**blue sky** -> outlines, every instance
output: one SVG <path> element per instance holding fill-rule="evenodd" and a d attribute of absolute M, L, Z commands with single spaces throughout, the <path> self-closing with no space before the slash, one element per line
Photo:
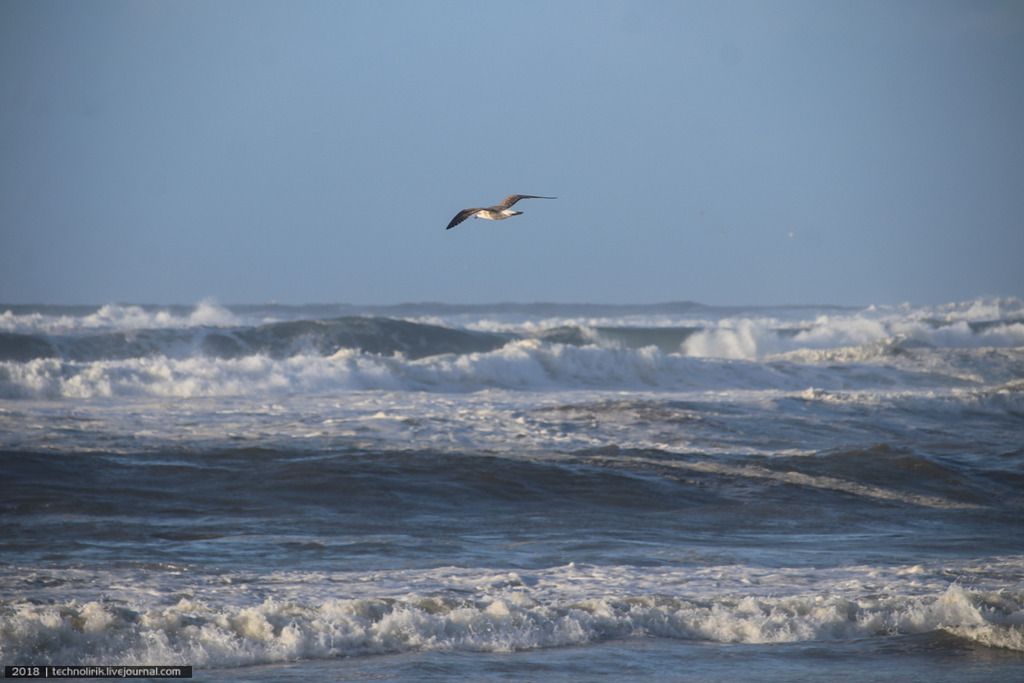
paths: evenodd
<path fill-rule="evenodd" d="M 351 302 L 355 303 L 532 301 L 645 302 L 689 300 L 720 304 L 945 302 L 983 296 L 1024 295 L 1024 3 L 981 1 L 529 2 L 257 2 L 0 0 L 0 301 L 11 303 L 198 302 Z M 523 215 L 500 223 L 471 220 L 448 232 L 443 228 L 458 209 L 496 202 L 509 193 L 551 194 L 559 200 L 522 202 Z"/>

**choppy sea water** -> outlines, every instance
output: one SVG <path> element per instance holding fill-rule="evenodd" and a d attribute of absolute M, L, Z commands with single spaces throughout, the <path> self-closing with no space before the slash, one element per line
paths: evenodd
<path fill-rule="evenodd" d="M 738 680 L 847 680 L 1018 681 L 1024 675 L 1024 302 L 1003 299 L 959 302 L 943 306 L 779 307 L 500 305 L 316 306 L 40 307 L 0 306 L 0 658 L 3 664 L 188 664 L 201 680 Z"/>

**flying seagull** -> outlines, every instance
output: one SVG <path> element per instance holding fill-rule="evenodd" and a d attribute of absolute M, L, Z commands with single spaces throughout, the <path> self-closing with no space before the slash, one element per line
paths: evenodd
<path fill-rule="evenodd" d="M 556 199 L 556 197 L 516 194 L 506 197 L 499 205 L 481 208 L 468 208 L 461 211 L 451 220 L 446 229 L 450 229 L 456 226 L 471 216 L 488 220 L 501 220 L 521 214 L 521 211 L 515 211 L 510 208 L 520 200 L 533 198 Z"/>

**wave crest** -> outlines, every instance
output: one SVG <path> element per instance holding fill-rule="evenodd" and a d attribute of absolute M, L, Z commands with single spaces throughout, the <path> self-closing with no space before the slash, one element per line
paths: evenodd
<path fill-rule="evenodd" d="M 309 659 L 433 650 L 504 652 L 579 645 L 612 639 L 645 636 L 724 643 L 785 643 L 944 631 L 987 646 L 1024 651 L 1024 627 L 1013 619 L 1022 607 L 1015 598 L 974 593 L 952 584 L 943 594 L 922 597 L 852 598 L 814 594 L 783 597 L 739 596 L 695 600 L 668 596 L 604 596 L 573 600 L 538 600 L 522 587 L 472 599 L 410 595 L 400 598 L 331 599 L 312 604 L 268 598 L 259 604 L 233 607 L 184 598 L 170 606 L 136 609 L 104 601 L 50 605 L 23 603 L 7 607 L 0 619 L 3 660 L 31 664 L 41 660 L 97 664 L 141 665 L 158 661 L 188 661 L 200 667 L 226 667 Z"/>

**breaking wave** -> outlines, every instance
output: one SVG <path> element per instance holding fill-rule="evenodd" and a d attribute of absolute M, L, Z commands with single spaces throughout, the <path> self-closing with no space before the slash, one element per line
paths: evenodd
<path fill-rule="evenodd" d="M 666 595 L 604 596 L 576 599 L 536 599 L 529 590 L 507 590 L 472 598 L 443 595 L 408 595 L 398 598 L 330 599 L 314 602 L 272 599 L 246 606 L 218 605 L 186 597 L 169 606 L 143 608 L 102 600 L 48 606 L 23 602 L 4 606 L 0 619 L 0 658 L 22 664 L 50 663 L 141 665 L 156 662 L 188 662 L 204 668 L 431 650 L 505 652 L 580 645 L 607 640 L 646 636 L 720 643 L 785 643 L 943 632 L 987 646 L 1024 652 L 1024 608 L 1019 595 L 972 592 L 954 584 L 940 594 L 919 596 L 854 597 L 819 593 L 782 597 L 743 595 L 688 599 Z"/>
<path fill-rule="evenodd" d="M 238 315 L 210 300 L 204 300 L 191 309 L 179 306 L 166 308 L 157 308 L 134 305 L 106 304 L 94 311 L 84 307 L 43 307 L 39 310 L 28 310 L 20 313 L 9 307 L 0 316 L 0 331 L 11 333 L 50 334 L 66 334 L 78 332 L 113 331 L 125 331 L 164 328 L 185 328 L 199 326 L 232 326 L 240 324 L 241 320 Z"/>
<path fill-rule="evenodd" d="M 214 327 L 208 326 L 170 327 L 69 335 L 55 335 L 0 333 L 0 360 L 26 361 L 41 358 L 58 358 L 62 360 L 83 362 L 153 357 L 183 358 L 198 357 L 229 359 L 259 355 L 280 359 L 303 354 L 330 355 L 342 349 L 353 349 L 381 355 L 401 354 L 413 358 L 449 353 L 464 353 L 498 348 L 508 340 L 505 336 L 438 327 L 385 318 L 344 317 L 330 320 L 305 320 L 274 322 L 253 327 Z"/>
<path fill-rule="evenodd" d="M 783 328 L 778 321 L 746 318 L 730 319 L 701 330 L 682 342 L 682 351 L 689 356 L 730 358 L 751 360 L 787 354 L 803 354 L 806 359 L 815 354 L 820 358 L 848 358 L 869 359 L 884 355 L 894 355 L 922 348 L 1024 347 L 1024 318 L 976 321 L 945 321 L 901 318 L 879 319 L 861 316 L 837 318 L 822 316 L 807 324 L 797 327 Z"/>
<path fill-rule="evenodd" d="M 86 362 L 41 358 L 22 363 L 0 362 L 0 398 L 80 398 L 122 396 L 187 397 L 233 396 L 257 393 L 282 394 L 374 389 L 459 392 L 493 388 L 531 390 L 587 388 L 689 390 L 748 389 L 802 390 L 812 386 L 823 391 L 888 386 L 966 386 L 971 378 L 930 374 L 922 369 L 851 364 L 840 371 L 826 372 L 821 366 L 783 361 L 768 363 L 691 358 L 676 354 L 666 354 L 651 346 L 639 349 L 606 348 L 593 345 L 579 347 L 531 339 L 509 342 L 492 351 L 410 358 L 398 353 L 388 356 L 343 348 L 330 356 L 309 354 L 280 357 L 264 354 L 228 358 L 155 356 Z"/>
<path fill-rule="evenodd" d="M 317 392 L 353 389 L 392 389 L 471 391 L 483 388 L 534 389 L 566 388 L 675 389 L 758 388 L 800 390 L 812 387 L 823 390 L 930 384 L 942 387 L 1009 382 L 1024 375 L 1024 305 L 1015 299 L 916 309 L 815 310 L 809 320 L 805 309 L 708 309 L 694 305 L 652 313 L 641 307 L 622 317 L 571 317 L 580 307 L 535 306 L 549 318 L 524 320 L 518 308 L 513 316 L 500 306 L 468 312 L 424 305 L 402 307 L 403 318 L 367 314 L 317 317 L 344 307 L 222 307 L 206 301 L 191 309 L 109 305 L 95 310 L 6 310 L 0 317 L 0 398 L 123 396 L 220 396 L 262 392 Z"/>

